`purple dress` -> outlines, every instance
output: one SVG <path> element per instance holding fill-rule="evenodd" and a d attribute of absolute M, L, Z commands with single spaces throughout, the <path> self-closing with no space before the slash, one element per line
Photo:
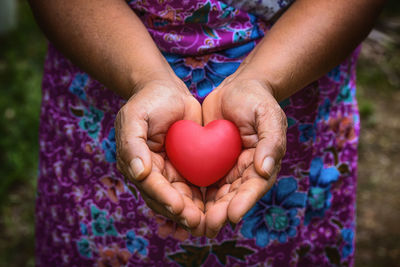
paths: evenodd
<path fill-rule="evenodd" d="M 74 65 L 50 44 L 44 70 L 40 133 L 40 167 L 36 211 L 36 253 L 38 266 L 293 266 L 352 266 L 354 261 L 355 204 L 359 118 L 355 96 L 355 67 L 357 52 L 320 79 L 280 103 L 288 118 L 287 149 L 277 183 L 246 215 L 237 226 L 227 224 L 215 239 L 189 237 L 185 240 L 178 240 L 166 232 L 165 222 L 152 214 L 135 188 L 126 182 L 116 169 L 114 118 L 124 101 Z M 186 84 L 195 97 L 200 101 L 226 77 L 234 72 L 240 63 L 272 26 L 271 20 L 284 11 L 291 1 L 279 0 L 260 1 L 270 11 L 262 18 L 246 11 L 246 4 L 240 3 L 241 10 L 218 0 L 141 0 L 128 3 L 147 27 L 154 40 L 176 73 Z"/>

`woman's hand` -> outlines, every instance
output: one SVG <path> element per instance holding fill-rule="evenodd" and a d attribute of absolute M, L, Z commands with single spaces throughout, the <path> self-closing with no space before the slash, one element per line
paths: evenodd
<path fill-rule="evenodd" d="M 228 78 L 206 98 L 202 106 L 204 125 L 216 119 L 225 119 L 234 122 L 239 128 L 244 148 L 240 155 L 237 163 L 234 167 L 224 178 L 214 185 L 207 188 L 206 197 L 206 236 L 210 238 L 216 236 L 221 228 L 228 220 L 236 224 L 272 186 L 280 169 L 281 160 L 285 153 L 286 147 L 286 134 L 287 122 L 285 114 L 273 96 L 272 91 L 263 83 L 257 80 L 242 79 L 239 75 L 233 75 Z"/>
<path fill-rule="evenodd" d="M 198 188 L 190 185 L 182 178 L 168 160 L 164 148 L 164 142 L 167 131 L 174 122 L 180 120 L 191 120 L 201 124 L 202 120 L 201 107 L 199 103 L 189 92 L 183 82 L 176 78 L 168 80 L 155 80 L 145 83 L 128 101 L 120 110 L 115 121 L 117 152 L 117 166 L 124 176 L 134 183 L 141 193 L 142 197 L 148 206 L 155 212 L 163 215 L 177 223 L 181 227 L 189 231 L 194 235 L 204 235 L 204 204 L 202 195 Z"/>

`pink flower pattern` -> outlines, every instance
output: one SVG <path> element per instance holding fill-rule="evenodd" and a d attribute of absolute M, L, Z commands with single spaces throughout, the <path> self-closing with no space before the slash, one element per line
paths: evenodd
<path fill-rule="evenodd" d="M 172 223 L 152 214 L 133 185 L 125 182 L 117 170 L 114 158 L 113 127 L 115 117 L 124 101 L 74 65 L 50 44 L 44 70 L 40 133 L 40 161 L 36 213 L 36 253 L 38 266 L 221 266 L 265 265 L 272 266 L 351 266 L 354 261 L 355 201 L 357 164 L 357 146 L 359 131 L 359 118 L 355 94 L 355 67 L 358 49 L 333 71 L 280 103 L 288 118 L 287 153 L 283 160 L 276 187 L 258 203 L 256 208 L 236 226 L 227 224 L 215 239 L 195 238 L 186 233 L 167 232 L 165 225 Z M 128 3 L 139 16 L 174 70 L 181 75 L 199 101 L 238 65 L 271 27 L 271 22 L 217 0 L 135 0 Z M 314 168 L 310 167 L 313 159 L 318 159 L 319 171 L 336 169 L 335 179 L 329 179 L 329 185 L 319 189 L 322 177 L 311 184 L 311 176 L 315 180 Z M 305 224 L 306 202 L 318 208 L 322 203 L 325 211 L 318 216 L 310 216 Z M 270 0 L 274 7 L 291 1 Z M 314 197 L 307 201 L 306 196 Z"/>

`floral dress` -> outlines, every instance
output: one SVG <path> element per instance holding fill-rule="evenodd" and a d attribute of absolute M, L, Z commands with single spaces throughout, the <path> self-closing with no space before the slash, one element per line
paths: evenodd
<path fill-rule="evenodd" d="M 125 181 L 116 168 L 114 119 L 124 101 L 70 62 L 50 44 L 44 70 L 40 133 L 40 161 L 36 213 L 36 258 L 38 266 L 310 266 L 352 266 L 354 261 L 355 202 L 357 163 L 357 146 L 359 131 L 359 118 L 355 96 L 355 67 L 357 51 L 323 77 L 280 103 L 288 119 L 287 149 L 277 181 L 273 187 L 246 215 L 238 225 L 227 224 L 214 240 L 203 237 L 191 237 L 185 240 L 177 240 L 166 231 L 165 221 L 155 216 L 146 205 L 135 187 Z M 187 0 L 138 0 L 127 3 L 141 19 L 176 74 L 184 81 L 191 92 L 200 102 L 225 78 L 234 72 L 245 57 L 269 30 L 275 20 L 293 2 L 282 0 L 247 1 Z M 255 1 L 260 8 L 254 8 Z"/>

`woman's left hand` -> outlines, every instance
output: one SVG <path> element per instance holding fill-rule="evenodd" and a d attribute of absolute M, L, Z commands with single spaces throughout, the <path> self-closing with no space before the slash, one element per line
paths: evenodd
<path fill-rule="evenodd" d="M 243 149 L 235 166 L 222 180 L 207 188 L 206 195 L 206 236 L 210 238 L 215 237 L 228 220 L 235 224 L 239 221 L 272 186 L 280 169 L 280 164 L 286 149 L 286 136 L 287 120 L 283 111 L 275 99 L 271 89 L 260 81 L 252 79 L 246 79 L 234 74 L 224 80 L 222 84 L 206 97 L 202 107 L 204 125 L 216 119 L 224 119 L 229 120 L 236 124 L 239 129 L 243 145 Z"/>

